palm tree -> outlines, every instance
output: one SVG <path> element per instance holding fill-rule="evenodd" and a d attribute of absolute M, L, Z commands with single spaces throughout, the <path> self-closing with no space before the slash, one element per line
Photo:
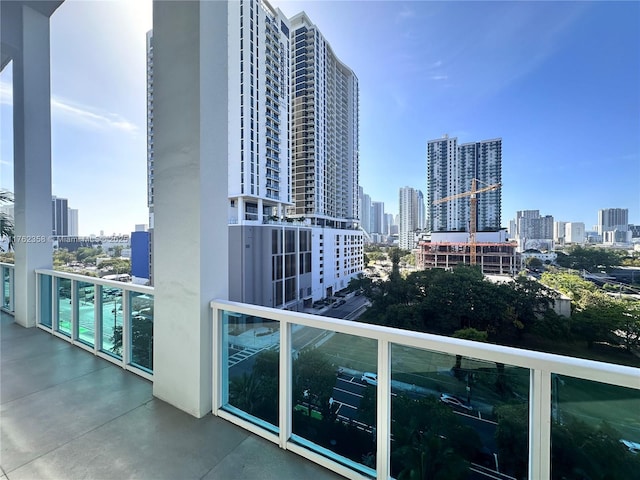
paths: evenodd
<path fill-rule="evenodd" d="M 13 220 L 10 216 L 3 212 L 0 212 L 0 238 L 5 237 L 9 239 L 8 250 L 12 250 L 14 243 L 14 227 Z M 13 203 L 13 197 L 12 193 L 5 190 L 0 190 L 0 205 L 3 204 Z"/>

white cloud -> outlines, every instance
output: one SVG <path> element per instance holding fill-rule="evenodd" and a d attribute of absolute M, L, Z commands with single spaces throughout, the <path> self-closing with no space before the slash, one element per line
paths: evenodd
<path fill-rule="evenodd" d="M 407 20 L 412 18 L 415 17 L 415 12 L 407 7 L 408 6 L 403 6 L 403 7 L 396 15 L 396 22 L 398 23 L 404 20 Z"/>
<path fill-rule="evenodd" d="M 435 81 L 448 80 L 448 75 L 434 75 L 430 77 L 430 79 Z"/>
<path fill-rule="evenodd" d="M 53 96 L 51 101 L 53 118 L 57 115 L 64 119 L 82 126 L 91 127 L 99 129 L 112 129 L 119 130 L 131 133 L 135 133 L 138 129 L 138 127 L 117 114 L 106 112 L 95 112 L 85 106 L 76 105 L 66 100 Z"/>
<path fill-rule="evenodd" d="M 130 133 L 137 133 L 138 127 L 121 116 L 115 113 L 100 111 L 84 105 L 78 104 L 69 100 L 53 95 L 51 99 L 52 117 L 53 120 L 59 119 L 62 121 L 74 124 L 79 126 L 96 130 L 118 130 Z M 13 105 L 12 90 L 12 86 L 4 82 L 0 82 L 0 104 L 9 105 Z"/>

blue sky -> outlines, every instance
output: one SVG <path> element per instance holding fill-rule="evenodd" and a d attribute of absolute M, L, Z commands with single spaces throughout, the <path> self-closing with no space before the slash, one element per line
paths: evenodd
<path fill-rule="evenodd" d="M 274 1 L 289 17 L 304 9 L 325 35 L 338 56 L 355 71 L 360 83 L 360 183 L 375 201 L 384 201 L 387 213 L 397 213 L 398 189 L 403 186 L 426 189 L 426 142 L 447 133 L 463 142 L 503 137 L 503 223 L 505 227 L 518 209 L 537 209 L 562 221 L 583 221 L 589 230 L 596 222 L 598 208 L 628 207 L 630 223 L 640 223 L 640 2 L 456 2 Z M 151 2 L 99 2 L 67 0 L 52 18 L 53 168 L 54 194 L 68 197 L 72 207 L 80 209 L 80 234 L 126 232 L 136 223 L 146 223 L 146 162 L 145 33 L 151 26 Z M 6 70 L 0 78 L 2 135 L 0 186 L 11 188 L 10 113 L 6 93 L 10 80 Z"/>

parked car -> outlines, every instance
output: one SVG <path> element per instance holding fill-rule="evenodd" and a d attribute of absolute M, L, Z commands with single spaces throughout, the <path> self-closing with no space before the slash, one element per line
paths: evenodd
<path fill-rule="evenodd" d="M 449 394 L 442 393 L 440 396 L 440 401 L 444 403 L 453 407 L 460 408 L 470 411 L 474 409 L 471 406 L 467 405 L 459 398 Z"/>
<path fill-rule="evenodd" d="M 634 454 L 639 454 L 640 452 L 640 443 L 633 442 L 628 440 L 621 439 L 620 442 L 626 447 L 627 447 L 628 451 Z"/>
<path fill-rule="evenodd" d="M 377 375 L 376 373 L 368 372 L 364 372 L 361 378 L 361 382 L 368 384 L 368 385 L 377 386 Z"/>

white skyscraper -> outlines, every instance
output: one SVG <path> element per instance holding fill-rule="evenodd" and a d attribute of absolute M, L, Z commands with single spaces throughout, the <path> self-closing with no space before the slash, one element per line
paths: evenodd
<path fill-rule="evenodd" d="M 422 192 L 416 189 L 409 187 L 401 187 L 399 193 L 399 248 L 409 250 L 415 248 L 415 231 L 421 229 L 421 215 L 424 210 L 424 204 Z"/>
<path fill-rule="evenodd" d="M 335 57 L 329 45 L 303 12 L 289 21 L 279 9 L 274 9 L 267 1 L 241 0 L 228 3 L 227 73 L 228 77 L 228 199 L 230 279 L 230 299 L 261 305 L 294 309 L 346 287 L 350 278 L 363 270 L 363 243 L 358 220 L 358 85 L 356 76 Z M 151 31 L 147 37 L 148 59 L 148 185 L 150 238 L 153 245 L 153 37 Z M 295 50 L 289 47 L 295 41 Z"/>
<path fill-rule="evenodd" d="M 457 198 L 440 204 L 434 204 L 435 201 L 451 196 L 469 192 L 474 178 L 478 180 L 478 188 L 501 183 L 502 139 L 494 139 L 457 145 L 457 138 L 450 138 L 446 135 L 442 138 L 427 142 L 427 228 L 431 231 L 468 231 L 470 219 L 470 197 Z M 501 188 L 477 194 L 477 231 L 493 231 L 501 228 Z"/>
<path fill-rule="evenodd" d="M 585 226 L 583 222 L 565 222 L 565 232 L 564 239 L 566 243 L 576 244 L 580 244 L 584 243 L 586 239 L 585 230 Z"/>

